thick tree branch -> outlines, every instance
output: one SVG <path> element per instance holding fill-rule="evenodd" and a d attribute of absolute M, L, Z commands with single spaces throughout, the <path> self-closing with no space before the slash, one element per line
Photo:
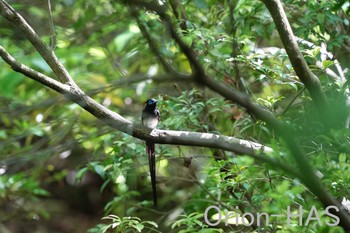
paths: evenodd
<path fill-rule="evenodd" d="M 281 161 L 264 154 L 268 153 L 272 153 L 272 149 L 257 143 L 241 139 L 209 133 L 203 133 L 182 131 L 162 130 L 157 129 L 151 130 L 140 124 L 135 124 L 127 120 L 118 114 L 101 105 L 88 96 L 79 89 L 65 84 L 62 84 L 16 61 L 4 48 L 0 46 L 0 57 L 16 71 L 21 73 L 34 80 L 39 82 L 48 87 L 62 94 L 67 98 L 76 103 L 89 112 L 97 118 L 105 122 L 112 127 L 127 134 L 131 135 L 142 140 L 151 140 L 159 144 L 186 145 L 221 149 L 233 152 L 237 154 L 246 154 L 256 159 L 270 164 L 296 177 L 301 177 L 293 168 Z"/>

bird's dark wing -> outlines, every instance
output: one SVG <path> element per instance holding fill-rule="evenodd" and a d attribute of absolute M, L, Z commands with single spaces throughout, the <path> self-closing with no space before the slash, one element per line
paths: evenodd
<path fill-rule="evenodd" d="M 155 109 L 155 112 L 158 118 L 158 121 L 160 121 L 160 113 L 158 109 Z"/>

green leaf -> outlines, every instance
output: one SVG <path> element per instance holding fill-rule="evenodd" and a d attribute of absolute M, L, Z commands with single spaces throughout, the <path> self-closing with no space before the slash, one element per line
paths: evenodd
<path fill-rule="evenodd" d="M 6 139 L 7 138 L 7 134 L 5 130 L 0 130 L 0 138 L 2 139 Z"/>
<path fill-rule="evenodd" d="M 50 67 L 41 57 L 36 57 L 38 58 L 34 58 L 31 60 L 32 64 L 43 71 L 45 71 L 47 73 L 51 72 L 51 68 Z"/>
<path fill-rule="evenodd" d="M 201 0 L 193 0 L 193 1 L 198 8 L 200 9 L 204 9 L 208 8 L 208 6 L 206 2 L 207 1 Z"/>
<path fill-rule="evenodd" d="M 75 176 L 76 181 L 80 181 L 88 170 L 88 168 L 86 167 L 82 167 L 84 168 L 79 169 Z"/>
<path fill-rule="evenodd" d="M 105 177 L 105 173 L 104 166 L 96 164 L 93 164 L 93 168 L 95 172 L 103 178 Z"/>
<path fill-rule="evenodd" d="M 36 195 L 43 196 L 47 196 L 45 197 L 50 196 L 50 193 L 44 189 L 40 188 L 37 188 L 33 190 L 33 193 Z"/>
<path fill-rule="evenodd" d="M 143 230 L 144 226 L 144 225 L 140 223 L 132 226 L 134 228 L 139 232 L 141 232 Z"/>
<path fill-rule="evenodd" d="M 333 65 L 335 63 L 331 60 L 324 60 L 323 62 L 322 60 L 322 65 L 323 69 L 326 69 Z"/>
<path fill-rule="evenodd" d="M 130 40 L 134 37 L 136 33 L 131 31 L 127 31 L 123 33 L 114 38 L 114 43 L 116 47 L 117 52 L 121 52 Z"/>
<path fill-rule="evenodd" d="M 339 159 L 339 163 L 345 163 L 347 159 L 347 157 L 345 153 L 340 153 L 339 156 L 338 161 Z"/>
<path fill-rule="evenodd" d="M 16 92 L 15 91 L 18 87 L 19 83 L 23 80 L 24 76 L 18 73 L 8 72 L 7 73 L 0 75 L 0 93 L 4 96 L 8 97 L 12 97 L 16 96 Z"/>
<path fill-rule="evenodd" d="M 149 224 L 157 228 L 158 228 L 158 224 L 152 221 L 143 221 L 144 224 Z"/>
<path fill-rule="evenodd" d="M 102 184 L 100 188 L 100 192 L 101 194 L 108 185 L 111 181 L 112 180 L 107 179 L 109 180 L 105 180 L 103 184 Z"/>
<path fill-rule="evenodd" d="M 45 132 L 42 128 L 38 127 L 31 127 L 30 130 L 31 133 L 35 135 L 40 137 L 44 136 Z"/>

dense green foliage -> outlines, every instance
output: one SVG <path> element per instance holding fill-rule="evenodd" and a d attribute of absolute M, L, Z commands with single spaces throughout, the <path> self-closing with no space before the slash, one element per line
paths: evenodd
<path fill-rule="evenodd" d="M 248 227 L 236 222 L 211 227 L 204 220 L 205 209 L 214 204 L 227 211 L 278 214 L 285 214 L 289 205 L 294 212 L 302 205 L 304 212 L 304 224 L 300 227 L 296 217 L 288 227 L 285 217 L 270 218 L 270 225 L 264 227 L 268 232 L 342 232 L 341 227 L 329 227 L 324 223 L 332 218 L 321 216 L 322 223 L 313 220 L 306 226 L 305 222 L 313 206 L 323 212 L 323 206 L 301 182 L 278 168 L 246 156 L 209 148 L 167 145 L 156 145 L 159 209 L 153 209 L 147 158 L 143 141 L 114 130 L 56 92 L 14 71 L 0 59 L 0 232 L 85 232 L 183 232 L 258 232 L 258 226 Z M 177 1 L 163 1 L 179 35 L 193 49 L 208 75 L 228 86 L 244 92 L 296 131 L 299 143 L 305 151 L 308 159 L 321 176 L 321 181 L 329 192 L 340 201 L 344 198 L 350 199 L 349 130 L 345 128 L 349 113 L 347 105 L 350 56 L 350 4 L 346 1 L 308 1 L 290 0 L 282 2 L 296 37 L 303 39 L 299 44 L 309 66 L 320 80 L 334 111 L 338 124 L 331 129 L 324 126 L 304 86 L 295 74 L 280 40 L 269 12 L 261 1 L 235 0 L 220 1 L 212 0 Z M 191 73 L 191 66 L 156 12 L 135 5 L 111 0 L 52 0 L 52 15 L 56 33 L 56 43 L 52 39 L 46 1 L 8 1 L 31 25 L 46 43 L 56 47 L 55 53 L 80 87 L 97 101 L 130 120 L 139 122 L 144 101 L 151 96 L 158 99 L 162 119 L 158 127 L 162 129 L 217 133 L 258 142 L 274 149 L 273 156 L 298 169 L 285 144 L 264 122 L 257 120 L 241 107 L 210 90 L 196 84 L 165 78 L 169 71 L 162 63 L 168 63 L 176 72 Z M 54 78 L 53 72 L 18 29 L 1 17 L 0 22 L 0 45 L 25 65 Z M 346 79 L 335 79 L 326 70 L 331 68 L 339 77 L 341 69 Z M 160 78 L 150 81 L 148 76 L 164 75 L 164 81 Z M 211 222 L 216 222 L 213 210 L 210 214 Z M 334 57 L 326 57 L 325 51 L 332 53 Z"/>

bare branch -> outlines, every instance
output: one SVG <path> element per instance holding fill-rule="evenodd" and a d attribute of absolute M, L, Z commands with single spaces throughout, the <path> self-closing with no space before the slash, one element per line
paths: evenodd
<path fill-rule="evenodd" d="M 56 34 L 54 25 L 52 13 L 51 6 L 51 0 L 48 0 L 48 9 L 49 19 L 50 35 L 50 46 L 52 50 L 55 50 L 57 42 Z"/>
<path fill-rule="evenodd" d="M 31 26 L 27 23 L 23 17 L 19 14 L 4 0 L 0 0 L 0 14 L 5 18 L 21 29 L 28 39 L 37 50 L 51 68 L 58 78 L 64 83 L 71 83 L 72 86 L 74 82 L 68 72 L 65 68 L 59 61 L 52 50 L 43 42 Z"/>

